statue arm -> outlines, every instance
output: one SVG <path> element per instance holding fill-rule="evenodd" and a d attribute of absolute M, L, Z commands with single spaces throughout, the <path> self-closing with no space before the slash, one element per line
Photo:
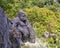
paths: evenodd
<path fill-rule="evenodd" d="M 33 28 L 29 22 L 30 21 L 27 21 L 28 25 L 27 25 L 30 35 L 30 39 L 33 40 L 34 40 L 34 41 L 31 42 L 35 42 L 35 33 L 35 32 Z"/>

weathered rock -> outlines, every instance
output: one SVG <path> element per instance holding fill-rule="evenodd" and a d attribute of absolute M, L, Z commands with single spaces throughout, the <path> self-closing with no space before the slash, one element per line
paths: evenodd
<path fill-rule="evenodd" d="M 2 8 L 0 6 L 0 48 L 10 48 L 10 44 L 9 37 L 9 33 L 8 28 L 9 30 L 8 23 L 8 22 L 5 14 Z"/>

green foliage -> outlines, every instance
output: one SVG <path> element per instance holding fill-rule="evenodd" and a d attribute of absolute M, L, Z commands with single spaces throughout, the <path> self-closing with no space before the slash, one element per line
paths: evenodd
<path fill-rule="evenodd" d="M 40 8 L 36 6 L 35 6 L 31 8 L 25 8 L 26 13 L 28 18 L 33 25 L 34 25 L 36 21 L 38 23 L 40 24 L 35 26 L 38 26 L 39 29 L 41 27 L 41 23 L 44 28 L 46 27 L 46 30 L 50 32 L 56 32 L 57 28 L 56 30 L 56 26 L 58 25 L 57 17 L 59 17 L 55 15 L 58 13 L 55 13 L 47 8 Z M 60 20 L 60 19 L 59 18 L 59 20 Z"/>

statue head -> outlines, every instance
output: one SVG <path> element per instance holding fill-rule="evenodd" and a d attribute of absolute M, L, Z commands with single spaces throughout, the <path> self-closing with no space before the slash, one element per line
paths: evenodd
<path fill-rule="evenodd" d="M 26 15 L 24 11 L 22 10 L 21 9 L 18 13 L 18 16 L 21 21 L 25 21 L 26 19 Z"/>

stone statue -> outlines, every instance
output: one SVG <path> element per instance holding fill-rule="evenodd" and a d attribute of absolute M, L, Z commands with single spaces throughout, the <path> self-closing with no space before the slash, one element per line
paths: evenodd
<path fill-rule="evenodd" d="M 35 34 L 33 29 L 31 25 L 28 20 L 27 21 L 26 14 L 25 15 L 24 11 L 19 11 L 18 14 L 19 15 L 15 18 L 14 18 L 12 22 L 13 22 L 13 28 L 17 29 L 17 32 L 20 32 L 22 34 L 21 38 L 21 42 L 27 42 L 28 41 L 34 43 L 35 41 Z"/>

